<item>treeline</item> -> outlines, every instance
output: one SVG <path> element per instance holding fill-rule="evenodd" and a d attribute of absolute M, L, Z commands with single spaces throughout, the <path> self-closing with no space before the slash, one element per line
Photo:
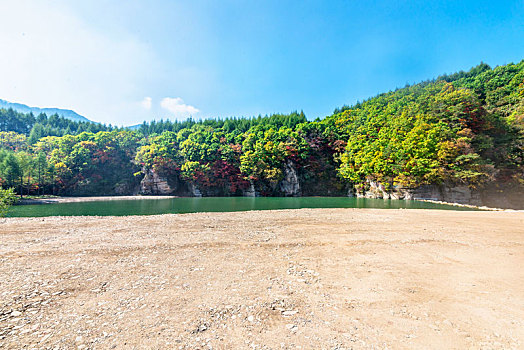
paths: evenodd
<path fill-rule="evenodd" d="M 42 113 L 35 117 L 32 113 L 26 114 L 17 112 L 12 109 L 0 109 L 0 131 L 10 131 L 28 136 L 29 143 L 33 144 L 41 138 L 48 136 L 54 136 L 75 135 L 84 132 L 89 132 L 94 133 L 102 131 L 109 131 L 114 129 L 114 126 L 97 123 L 75 121 L 56 115 L 52 115 L 48 117 L 46 114 Z"/>
<path fill-rule="evenodd" d="M 397 186 L 411 188 L 426 184 L 465 185 L 479 187 L 496 182 L 512 183 L 522 187 L 524 180 L 523 168 L 524 98 L 524 61 L 494 68 L 482 63 L 469 71 L 448 75 L 379 95 L 350 107 L 342 107 L 325 119 L 308 122 L 303 112 L 262 117 L 150 122 L 128 130 L 90 123 L 80 123 L 53 117 L 22 115 L 7 110 L 0 113 L 0 179 L 2 187 L 15 187 L 19 193 L 49 193 L 69 195 L 124 194 L 136 193 L 144 175 L 154 173 L 170 181 L 174 188 L 197 188 L 205 195 L 240 195 L 253 188 L 262 195 L 344 195 L 351 186 L 364 191 L 370 181 L 380 182 L 387 190 Z M 98 127 L 102 130 L 85 130 Z"/>
<path fill-rule="evenodd" d="M 173 121 L 167 120 L 153 121 L 149 123 L 145 122 L 137 127 L 131 128 L 138 131 L 140 135 L 147 136 L 154 134 L 159 134 L 165 131 L 177 132 L 183 129 L 189 129 L 196 125 L 211 127 L 214 129 L 223 129 L 228 132 L 236 131 L 242 133 L 247 131 L 251 128 L 258 125 L 269 125 L 277 129 L 281 127 L 293 128 L 298 124 L 307 122 L 305 115 L 302 111 L 300 113 L 294 112 L 288 115 L 276 114 L 269 116 L 260 116 L 252 118 L 241 118 L 211 119 L 195 120 L 190 118 L 184 121 Z"/>

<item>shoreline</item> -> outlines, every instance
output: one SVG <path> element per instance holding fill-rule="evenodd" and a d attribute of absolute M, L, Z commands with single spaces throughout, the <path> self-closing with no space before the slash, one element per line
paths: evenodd
<path fill-rule="evenodd" d="M 83 202 L 106 201 L 129 200 L 156 199 L 162 199 L 181 198 L 178 196 L 155 196 L 149 195 L 139 196 L 141 195 L 135 196 L 130 195 L 128 196 L 98 196 L 76 197 L 58 197 L 42 198 L 26 199 L 22 199 L 16 204 L 19 205 L 50 204 L 65 203 Z"/>
<path fill-rule="evenodd" d="M 417 201 L 428 202 L 426 203 L 442 204 L 460 207 L 463 207 L 475 209 L 486 211 L 513 211 L 517 212 L 524 211 L 524 210 L 513 209 L 509 208 L 506 209 L 502 208 L 497 208 L 491 207 L 466 204 L 451 202 L 440 201 L 427 199 L 414 199 Z"/>
<path fill-rule="evenodd" d="M 70 203 L 86 202 L 105 201 L 132 200 L 166 199 L 183 198 L 179 196 L 167 195 L 158 196 L 156 195 L 127 195 L 125 196 L 91 196 L 81 197 L 77 196 L 73 197 L 56 197 L 44 198 L 22 199 L 15 205 L 34 205 L 47 204 Z M 429 199 L 415 199 L 412 201 L 416 201 L 439 204 L 482 210 L 483 211 L 507 211 L 524 212 L 524 210 L 509 208 L 498 208 L 492 207 L 458 203 L 433 200 Z"/>

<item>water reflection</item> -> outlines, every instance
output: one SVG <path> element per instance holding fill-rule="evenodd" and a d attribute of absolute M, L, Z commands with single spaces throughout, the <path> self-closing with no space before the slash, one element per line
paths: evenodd
<path fill-rule="evenodd" d="M 7 216 L 14 217 L 68 216 L 94 215 L 105 216 L 146 215 L 173 213 L 211 212 L 230 212 L 237 211 L 283 209 L 316 208 L 342 208 L 421 209 L 468 210 L 472 209 L 447 205 L 415 201 L 338 197 L 214 197 L 196 198 L 180 198 L 158 199 L 128 200 L 66 203 L 37 205 L 22 205 L 13 207 Z"/>

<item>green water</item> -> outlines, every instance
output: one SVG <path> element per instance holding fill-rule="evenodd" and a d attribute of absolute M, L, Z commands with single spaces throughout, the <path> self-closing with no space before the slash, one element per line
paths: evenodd
<path fill-rule="evenodd" d="M 203 198 L 181 198 L 157 199 L 122 200 L 87 202 L 29 205 L 20 205 L 12 207 L 7 216 L 12 217 L 76 216 L 114 216 L 137 215 L 149 215 L 173 213 L 213 212 L 226 212 L 256 210 L 315 208 L 349 208 L 414 209 L 472 210 L 467 208 L 416 201 L 369 199 L 341 197 L 259 197 L 255 198 L 241 197 L 205 197 Z"/>

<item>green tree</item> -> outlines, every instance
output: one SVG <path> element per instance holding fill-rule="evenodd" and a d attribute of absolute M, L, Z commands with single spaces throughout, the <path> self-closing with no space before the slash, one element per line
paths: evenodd
<path fill-rule="evenodd" d="M 34 145 L 38 140 L 44 136 L 45 131 L 43 125 L 39 123 L 35 123 L 31 131 L 27 140 L 27 141 L 30 145 Z"/>
<path fill-rule="evenodd" d="M 14 153 L 10 152 L 3 157 L 2 165 L 0 171 L 6 187 L 13 187 L 20 186 L 21 183 L 22 171 L 18 162 L 17 158 Z"/>
<path fill-rule="evenodd" d="M 16 203 L 17 199 L 16 195 L 13 188 L 7 189 L 1 189 L 0 187 L 0 217 L 5 215 L 8 211 L 10 206 L 11 206 Z"/>

